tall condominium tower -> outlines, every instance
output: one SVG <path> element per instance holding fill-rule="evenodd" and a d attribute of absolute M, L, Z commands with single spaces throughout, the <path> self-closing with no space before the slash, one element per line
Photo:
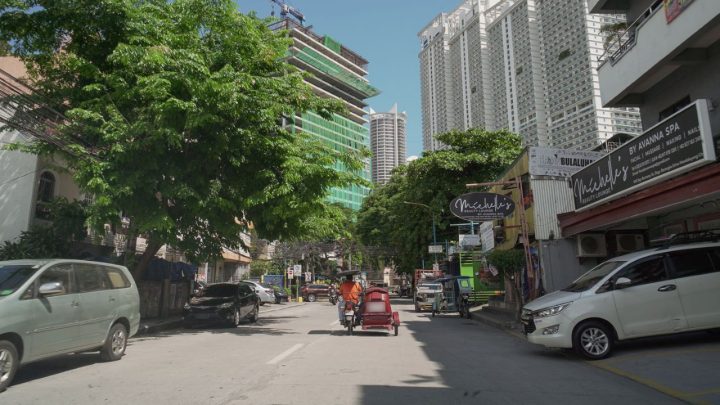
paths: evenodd
<path fill-rule="evenodd" d="M 365 107 L 365 100 L 380 93 L 367 80 L 367 60 L 328 36 L 322 36 L 288 18 L 287 18 L 273 23 L 270 28 L 274 30 L 287 30 L 293 42 L 288 53 L 288 62 L 313 75 L 306 80 L 318 95 L 343 101 L 347 108 L 347 114 L 341 115 L 335 114 L 329 121 L 312 112 L 308 112 L 297 116 L 289 124 L 294 131 L 302 131 L 316 136 L 327 146 L 336 150 L 358 151 L 370 147 Z M 330 201 L 339 203 L 355 210 L 360 209 L 363 199 L 369 194 L 369 188 L 360 186 L 332 189 L 329 197 Z M 369 160 L 361 174 L 366 180 L 370 181 Z M 340 171 L 347 170 L 339 161 L 334 168 Z"/>
<path fill-rule="evenodd" d="M 600 29 L 605 25 L 623 21 L 621 16 L 597 16 L 588 14 L 586 0 L 500 0 L 496 1 L 466 0 L 453 12 L 439 16 L 419 36 L 421 47 L 420 55 L 423 121 L 433 122 L 434 116 L 425 117 L 427 100 L 425 89 L 432 89 L 436 84 L 424 82 L 434 77 L 425 74 L 427 62 L 424 58 L 428 44 L 440 39 L 434 32 L 444 32 L 449 49 L 443 61 L 436 61 L 432 66 L 443 66 L 445 77 L 436 79 L 446 88 L 444 105 L 453 113 L 447 113 L 449 124 L 439 130 L 431 125 L 423 127 L 424 140 L 444 130 L 482 127 L 492 130 L 506 128 L 521 135 L 525 146 L 549 146 L 573 149 L 593 149 L 617 133 L 638 134 L 640 130 L 639 115 L 635 109 L 601 107 L 597 73 L 597 57 L 603 53 L 604 35 Z M 449 15 L 458 15 L 459 24 L 450 24 Z M 426 150 L 434 149 L 431 143 L 423 143 Z M 441 111 L 440 106 L 427 111 Z M 432 98 L 435 93 L 426 93 Z"/>
<path fill-rule="evenodd" d="M 450 62 L 449 53 L 449 41 L 461 26 L 463 17 L 472 10 L 469 5 L 463 4 L 451 13 L 443 13 L 439 15 L 424 28 L 418 35 L 421 41 L 421 50 L 419 55 L 420 63 L 422 126 L 424 150 L 436 150 L 444 146 L 434 139 L 434 135 L 445 132 L 453 128 L 453 99 L 449 69 Z"/>
<path fill-rule="evenodd" d="M 370 128 L 371 150 L 373 155 L 371 169 L 373 183 L 384 184 L 390 179 L 392 170 L 400 165 L 404 164 L 406 160 L 406 128 L 407 116 L 405 112 L 398 113 L 397 104 L 395 104 L 388 113 L 378 113 L 370 109 Z"/>

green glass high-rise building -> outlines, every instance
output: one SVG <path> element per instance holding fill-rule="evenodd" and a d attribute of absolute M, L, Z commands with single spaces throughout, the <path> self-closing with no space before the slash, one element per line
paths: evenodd
<path fill-rule="evenodd" d="M 367 77 L 367 60 L 328 36 L 322 36 L 286 17 L 270 26 L 274 30 L 286 30 L 293 42 L 288 54 L 288 62 L 302 70 L 313 74 L 306 81 L 318 95 L 343 101 L 347 108 L 347 114 L 341 115 L 335 114 L 331 120 L 327 120 L 312 112 L 305 113 L 296 117 L 291 126 L 294 131 L 301 131 L 314 135 L 329 147 L 341 151 L 356 151 L 370 147 L 370 140 L 365 100 L 378 94 L 378 90 L 369 84 Z M 368 187 L 352 186 L 345 188 L 334 188 L 328 197 L 330 201 L 339 203 L 354 210 L 358 210 L 369 191 Z M 369 160 L 361 174 L 364 179 L 370 180 Z M 334 168 L 340 171 L 347 170 L 339 163 Z"/>

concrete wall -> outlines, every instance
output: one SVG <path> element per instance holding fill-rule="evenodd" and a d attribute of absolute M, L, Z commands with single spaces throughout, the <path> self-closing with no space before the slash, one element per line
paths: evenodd
<path fill-rule="evenodd" d="M 707 59 L 697 64 L 686 65 L 678 69 L 669 76 L 643 94 L 643 103 L 641 107 L 642 124 L 644 129 L 650 128 L 658 122 L 659 113 L 689 94 L 691 101 L 704 98 L 711 100 L 710 120 L 713 135 L 720 135 L 720 41 L 708 49 L 708 55 Z"/>
<path fill-rule="evenodd" d="M 18 152 L 3 150 L 3 147 L 11 143 L 26 141 L 26 137 L 15 131 L 4 133 L 0 127 L 0 242 L 13 240 L 28 229 L 33 217 L 34 204 L 33 204 L 38 165 L 38 158 L 34 155 Z"/>
<path fill-rule="evenodd" d="M 581 259 L 577 257 L 577 252 L 575 239 L 557 239 L 555 240 L 541 240 L 539 248 L 541 264 L 543 271 L 543 284 L 547 293 L 564 288 L 582 274 L 599 263 L 597 259 Z"/>

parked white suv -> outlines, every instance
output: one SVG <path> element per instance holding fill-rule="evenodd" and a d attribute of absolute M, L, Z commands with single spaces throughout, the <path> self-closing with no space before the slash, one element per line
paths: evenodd
<path fill-rule="evenodd" d="M 645 250 L 610 259 L 584 274 L 564 289 L 539 298 L 525 305 L 522 314 L 524 330 L 530 342 L 556 348 L 573 348 L 580 354 L 589 359 L 600 359 L 609 356 L 616 341 L 634 338 L 698 330 L 720 328 L 720 242 L 706 242 L 672 246 Z"/>

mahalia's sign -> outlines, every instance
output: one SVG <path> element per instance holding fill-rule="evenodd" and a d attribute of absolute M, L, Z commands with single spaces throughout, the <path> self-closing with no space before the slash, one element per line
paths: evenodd
<path fill-rule="evenodd" d="M 453 215 L 465 220 L 478 222 L 502 219 L 512 214 L 515 208 L 515 204 L 511 198 L 500 194 L 481 192 L 474 192 L 461 195 L 452 200 L 450 204 L 450 210 Z"/>

